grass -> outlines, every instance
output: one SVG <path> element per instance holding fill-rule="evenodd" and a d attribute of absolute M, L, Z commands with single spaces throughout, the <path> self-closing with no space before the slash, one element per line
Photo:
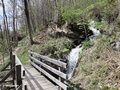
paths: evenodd
<path fill-rule="evenodd" d="M 18 47 L 14 48 L 17 50 L 18 49 L 17 53 L 18 57 L 23 65 L 25 65 L 29 64 L 29 59 L 28 54 L 29 56 L 28 50 L 32 50 L 33 51 L 41 54 L 44 55 L 48 56 L 52 58 L 60 58 L 61 54 L 65 54 L 70 52 L 70 50 L 72 47 L 72 42 L 70 41 L 66 38 L 61 38 L 57 39 L 51 38 L 47 40 L 48 41 L 42 44 L 34 44 L 30 46 L 27 45 L 27 38 L 24 38 L 21 42 L 20 40 Z"/>
<path fill-rule="evenodd" d="M 120 83 L 120 71 L 117 66 L 115 69 L 114 65 L 115 67 L 119 61 L 120 57 L 120 52 L 115 51 L 111 48 L 110 43 L 116 40 L 118 40 L 117 39 L 119 35 L 118 33 L 116 34 L 114 33 L 110 38 L 107 32 L 98 36 L 96 41 L 94 42 L 86 42 L 83 44 L 84 48 L 83 52 L 79 57 L 79 62 L 75 73 L 72 81 L 74 84 L 72 87 L 71 84 L 68 86 L 71 86 L 71 90 L 77 90 L 79 86 L 75 86 L 78 85 L 79 85 L 79 83 L 83 84 L 81 86 L 87 90 L 118 90 L 119 86 L 114 86 L 114 84 L 119 83 Z M 26 38 L 19 43 L 19 49 L 18 56 L 21 61 L 23 65 L 29 64 L 28 60 L 29 60 L 28 54 L 28 50 L 33 50 L 31 51 L 37 52 L 41 54 L 46 55 L 53 58 L 61 58 L 60 55 L 69 53 L 72 47 L 72 42 L 70 41 L 66 41 L 68 40 L 64 38 L 56 39 L 52 38 L 43 44 L 34 44 L 31 46 L 27 46 L 27 43 L 25 43 L 27 40 L 27 38 Z M 109 83 L 110 81 L 111 85 L 109 87 Z"/>
<path fill-rule="evenodd" d="M 22 64 L 25 65 L 29 63 L 28 61 L 29 61 L 28 53 L 28 49 L 26 49 L 22 55 L 20 54 L 18 54 L 18 57 Z"/>
<path fill-rule="evenodd" d="M 112 42 L 118 40 L 118 35 L 114 35 L 114 34 L 110 37 L 106 34 L 103 33 L 97 37 L 97 39 L 93 45 L 91 46 L 91 42 L 88 42 L 83 45 L 86 47 L 83 51 L 82 55 L 80 55 L 78 66 L 76 69 L 76 71 L 73 77 L 72 82 L 76 83 L 77 82 L 82 84 L 82 87 L 87 90 L 119 90 L 119 85 L 113 86 L 117 83 L 120 83 L 120 72 L 119 68 L 120 66 L 118 65 L 120 57 L 120 52 L 118 51 L 113 50 L 110 44 Z M 92 47 L 89 48 L 89 45 Z"/>
<path fill-rule="evenodd" d="M 85 50 L 93 46 L 94 45 L 94 41 L 88 41 L 86 42 L 85 42 L 82 44 Z"/>
<path fill-rule="evenodd" d="M 15 47 L 15 51 L 16 49 L 17 51 L 17 55 L 22 64 L 25 65 L 29 64 L 29 59 L 30 61 L 29 56 L 28 50 L 31 50 L 39 53 L 41 47 L 39 46 L 41 45 L 35 44 L 34 44 L 30 46 L 28 44 L 28 39 L 26 36 L 24 39 L 19 42 L 18 47 Z M 17 50 L 17 49 L 18 49 L 19 50 Z"/>

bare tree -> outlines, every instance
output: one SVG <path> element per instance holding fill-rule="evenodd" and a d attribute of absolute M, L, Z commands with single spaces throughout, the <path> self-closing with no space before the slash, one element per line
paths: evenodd
<path fill-rule="evenodd" d="M 17 34 L 16 31 L 17 33 L 16 28 L 16 11 L 17 1 L 15 0 L 13 0 L 13 35 L 14 33 L 13 37 L 14 45 L 17 46 Z"/>
<path fill-rule="evenodd" d="M 25 13 L 27 22 L 28 29 L 28 33 L 29 43 L 31 46 L 33 43 L 32 34 L 32 30 L 30 22 L 29 12 L 28 5 L 28 0 L 24 0 Z"/>
<path fill-rule="evenodd" d="M 7 47 L 9 50 L 10 46 L 10 42 L 9 31 L 8 26 L 7 17 L 5 9 L 4 0 L 2 0 L 3 13 L 3 17 L 4 25 L 5 34 L 7 42 Z"/>

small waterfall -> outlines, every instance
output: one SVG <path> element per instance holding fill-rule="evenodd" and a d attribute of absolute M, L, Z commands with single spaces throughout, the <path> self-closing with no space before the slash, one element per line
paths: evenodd
<path fill-rule="evenodd" d="M 79 45 L 75 48 L 73 48 L 69 54 L 67 60 L 68 58 L 68 71 L 67 69 L 68 80 L 71 79 L 71 78 L 73 74 L 75 69 L 78 62 L 79 56 L 82 51 L 83 47 L 81 44 Z M 94 40 L 94 38 L 100 34 L 100 31 L 95 28 L 95 24 L 94 21 L 91 21 L 90 23 L 90 27 L 89 27 L 91 31 L 92 29 L 93 35 L 89 37 L 91 38 L 88 39 L 93 40 Z"/>
<path fill-rule="evenodd" d="M 71 50 L 70 54 L 68 56 L 68 60 L 69 60 L 68 64 L 68 68 L 69 68 L 67 72 L 68 76 L 68 80 L 71 78 L 74 72 L 74 70 L 76 67 L 79 57 L 80 53 L 81 53 L 83 48 L 81 44 L 75 48 Z"/>
<path fill-rule="evenodd" d="M 91 20 L 89 29 L 92 30 L 93 34 L 94 35 L 91 35 L 89 39 L 92 41 L 96 38 L 95 37 L 99 35 L 100 33 L 100 31 L 95 28 L 95 23 L 96 22 L 92 21 Z"/>

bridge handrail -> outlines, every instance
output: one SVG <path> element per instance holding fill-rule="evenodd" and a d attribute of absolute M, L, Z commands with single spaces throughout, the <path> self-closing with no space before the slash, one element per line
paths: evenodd
<path fill-rule="evenodd" d="M 12 54 L 15 55 L 15 64 L 17 65 L 21 65 L 21 77 L 24 78 L 25 78 L 25 70 L 21 62 L 15 53 Z"/>
<path fill-rule="evenodd" d="M 25 70 L 22 64 L 18 58 L 17 55 L 16 55 L 13 53 L 11 53 L 10 56 L 10 60 L 6 66 L 4 66 L 2 70 L 1 71 L 1 72 L 5 70 L 6 70 L 6 69 L 10 64 L 11 68 L 10 66 L 11 70 L 0 80 L 0 83 L 8 82 L 12 82 L 14 86 L 15 90 L 26 90 L 26 85 L 23 85 L 24 81 L 23 83 L 23 79 L 25 78 Z M 8 80 L 7 82 L 7 78 L 11 75 L 12 75 L 12 80 Z"/>
<path fill-rule="evenodd" d="M 61 61 L 49 58 L 49 57 L 36 53 L 36 52 L 29 51 L 28 50 L 29 54 L 34 55 L 44 60 L 54 64 L 61 67 L 66 68 L 67 68 L 67 64 Z"/>
<path fill-rule="evenodd" d="M 63 62 L 59 60 L 52 59 L 46 56 L 44 56 L 32 51 L 28 51 L 29 53 L 30 62 L 32 66 L 33 66 L 41 72 L 55 83 L 60 87 L 65 90 L 67 90 L 68 86 L 67 88 L 67 85 L 62 82 L 61 79 L 67 80 L 67 74 L 66 74 L 60 70 L 63 68 L 63 69 L 67 69 L 67 63 Z M 57 66 L 58 70 L 55 68 L 46 63 L 47 62 L 51 63 Z M 59 78 L 59 80 L 50 73 L 51 72 L 58 76 Z M 40 59 L 39 60 L 37 59 L 36 58 L 36 57 Z"/>

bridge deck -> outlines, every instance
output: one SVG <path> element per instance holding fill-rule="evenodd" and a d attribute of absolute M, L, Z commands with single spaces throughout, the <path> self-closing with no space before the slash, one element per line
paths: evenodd
<path fill-rule="evenodd" d="M 30 66 L 25 66 L 26 76 L 25 81 L 24 79 L 24 83 L 27 85 L 27 89 L 30 90 L 58 90 L 57 87 L 53 84 L 47 79 L 37 71 L 34 67 Z"/>

